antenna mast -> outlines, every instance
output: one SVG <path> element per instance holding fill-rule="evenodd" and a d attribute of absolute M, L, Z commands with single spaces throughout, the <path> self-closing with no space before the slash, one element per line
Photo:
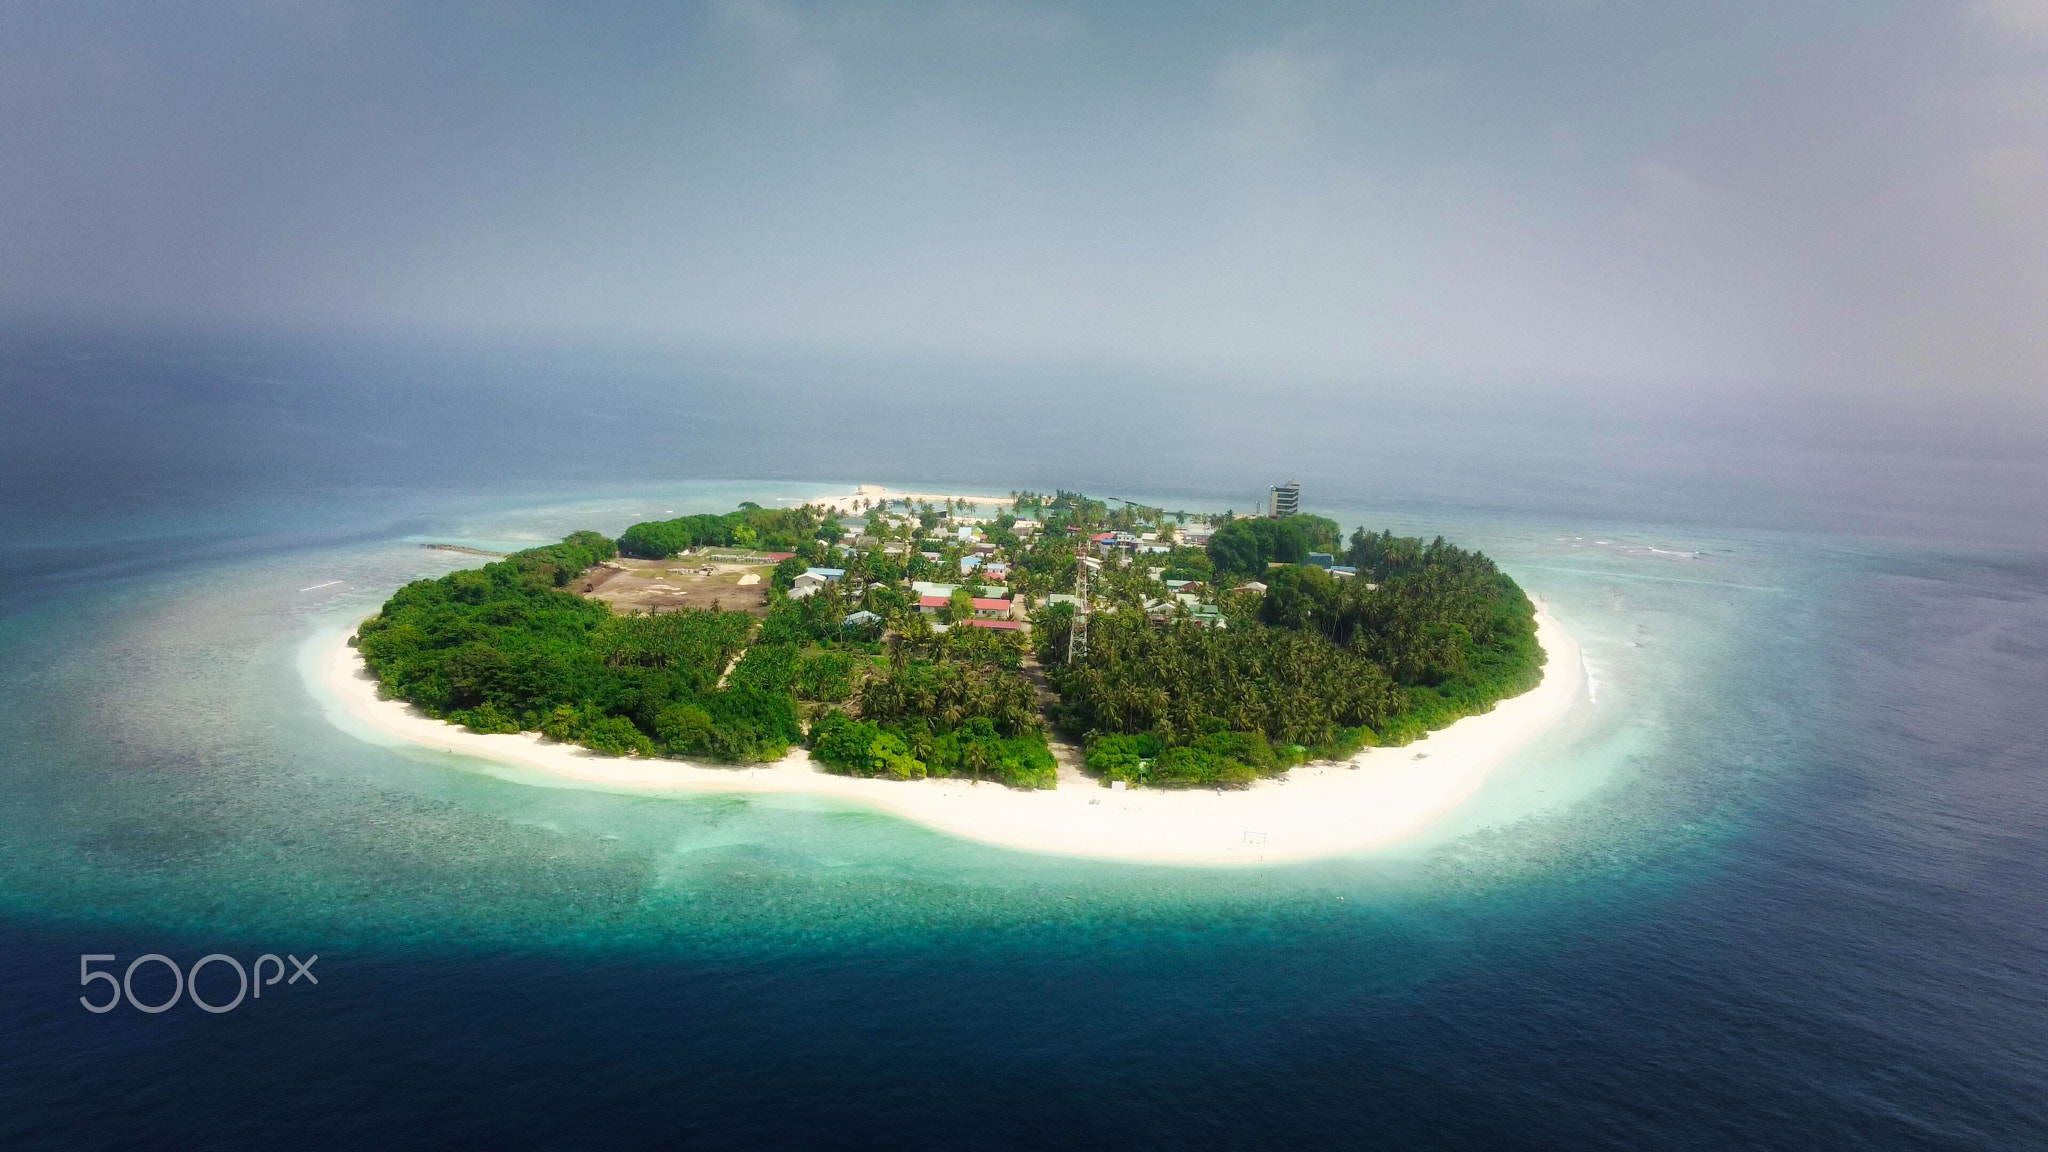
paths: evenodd
<path fill-rule="evenodd" d="M 1077 552 L 1076 596 L 1077 602 L 1071 624 L 1067 662 L 1071 667 L 1087 654 L 1088 645 L 1087 628 L 1088 606 L 1088 557 L 1085 543 Z"/>

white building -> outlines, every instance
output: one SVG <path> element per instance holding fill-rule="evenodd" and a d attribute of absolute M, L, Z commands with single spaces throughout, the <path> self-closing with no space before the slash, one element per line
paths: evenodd
<path fill-rule="evenodd" d="M 1281 518 L 1294 515 L 1299 512 L 1300 488 L 1298 481 L 1290 480 L 1286 484 L 1272 487 L 1269 491 L 1269 506 L 1268 515 L 1272 518 Z"/>

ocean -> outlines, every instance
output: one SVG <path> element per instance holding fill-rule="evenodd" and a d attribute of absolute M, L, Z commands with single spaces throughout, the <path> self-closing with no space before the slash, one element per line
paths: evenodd
<path fill-rule="evenodd" d="M 1824 409 L 1720 411 L 1517 392 L 1518 400 L 1426 381 L 1370 381 L 1343 389 L 1123 371 L 15 331 L 0 341 L 0 1141 L 11 1147 L 561 1147 L 606 1144 L 767 1147 L 2048 1148 L 2048 472 L 2037 440 L 2002 430 Z M 954 491 L 1057 487 L 1168 507 L 1247 509 L 1280 480 L 1304 484 L 1303 506 L 1345 524 L 1444 537 L 1485 550 L 1543 599 L 1585 649 L 1592 699 L 1458 811 L 1409 844 L 1358 858 L 1262 869 L 1197 869 L 1045 858 L 953 839 L 873 811 L 806 797 L 647 797 L 515 779 L 489 764 L 368 740 L 335 723 L 305 670 L 320 637 L 371 612 L 402 582 L 479 562 L 423 543 L 522 547 L 575 529 L 847 491 L 857 482 Z M 276 981 L 227 1011 L 81 1006 L 143 956 L 278 958 Z M 130 996 L 160 1003 L 173 979 L 155 960 L 132 969 Z M 192 989 L 222 1004 L 240 985 L 213 960 Z"/>

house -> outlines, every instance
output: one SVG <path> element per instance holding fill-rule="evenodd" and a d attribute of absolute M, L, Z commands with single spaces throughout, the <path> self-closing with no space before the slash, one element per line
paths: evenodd
<path fill-rule="evenodd" d="M 829 582 L 826 578 L 810 571 L 798 575 L 793 581 L 789 594 L 792 598 L 801 599 L 814 593 Z"/>
<path fill-rule="evenodd" d="M 969 585 L 923 581 L 912 581 L 910 586 L 912 593 L 920 597 L 935 596 L 943 598 L 950 597 L 956 590 Z M 1007 595 L 1008 590 L 1006 585 L 981 584 L 985 592 L 989 596 Z"/>
<path fill-rule="evenodd" d="M 845 569 L 824 567 L 811 567 L 806 569 L 802 576 L 816 576 L 825 582 L 833 582 L 842 579 L 845 575 Z"/>
<path fill-rule="evenodd" d="M 1328 570 L 1334 566 L 1334 557 L 1331 553 L 1323 552 L 1309 552 L 1306 564 Z"/>
<path fill-rule="evenodd" d="M 1257 581 L 1250 581 L 1238 586 L 1235 590 L 1241 593 L 1247 592 L 1262 595 L 1268 590 L 1267 584 Z"/>
<path fill-rule="evenodd" d="M 880 627 L 883 622 L 882 617 L 872 611 L 861 610 L 850 614 L 842 620 L 841 627 L 845 629 L 862 630 Z"/>
<path fill-rule="evenodd" d="M 1339 578 L 1354 578 L 1357 574 L 1357 569 L 1353 566 L 1334 565 L 1329 569 L 1331 576 Z"/>
<path fill-rule="evenodd" d="M 970 600 L 974 615 L 978 618 L 1008 618 L 1012 611 L 1012 602 L 1006 599 L 975 597 Z M 952 601 L 951 596 L 924 595 L 919 597 L 918 607 L 922 614 L 934 615 L 947 608 Z"/>
<path fill-rule="evenodd" d="M 1012 533 L 1020 537 L 1037 532 L 1041 525 L 1035 520 L 1019 518 L 1011 526 Z"/>
<path fill-rule="evenodd" d="M 992 579 L 1002 580 L 1007 578 L 1008 567 L 1007 563 L 997 561 L 984 564 L 981 569 L 984 575 Z"/>
<path fill-rule="evenodd" d="M 1010 619 L 998 619 L 977 617 L 959 622 L 965 625 L 983 629 L 1003 631 L 1028 631 L 1029 626 L 1025 621 Z"/>
<path fill-rule="evenodd" d="M 963 575 L 973 571 L 981 566 L 983 562 L 983 557 L 979 555 L 969 555 L 962 557 L 959 563 L 959 568 Z"/>
<path fill-rule="evenodd" d="M 1227 627 L 1226 619 L 1216 604 L 1202 601 L 1196 596 L 1188 594 L 1178 594 L 1164 600 L 1148 600 L 1144 607 L 1148 621 L 1155 624 L 1167 624 L 1178 618 L 1184 610 L 1194 623 L 1207 627 Z"/>
<path fill-rule="evenodd" d="M 1095 550 L 1105 555 L 1116 550 L 1137 551 L 1143 543 L 1138 536 L 1126 531 L 1109 532 L 1095 533 L 1090 538 Z M 1161 546 L 1155 546 L 1158 551 L 1165 552 L 1171 550 Z"/>

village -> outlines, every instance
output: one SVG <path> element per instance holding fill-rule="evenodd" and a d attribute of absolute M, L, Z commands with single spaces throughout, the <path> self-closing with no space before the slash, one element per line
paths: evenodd
<path fill-rule="evenodd" d="M 1228 627 L 1227 599 L 1262 596 L 1268 585 L 1244 573 L 1219 575 L 1206 549 L 1221 528 L 1240 519 L 1289 520 L 1300 516 L 1300 485 L 1293 480 L 1268 490 L 1263 517 L 1167 511 L 1124 501 L 1118 509 L 1087 498 L 1013 493 L 1006 498 L 893 493 L 870 485 L 825 506 L 839 515 L 840 539 L 828 547 L 835 563 L 795 564 L 791 553 L 765 553 L 758 560 L 779 565 L 772 584 L 797 601 L 834 586 L 849 602 L 859 602 L 876 575 L 903 572 L 892 584 L 908 591 L 909 603 L 937 633 L 956 627 L 1029 633 L 1034 613 L 1066 604 L 1078 614 L 1138 611 L 1159 626 L 1181 618 L 1214 629 Z M 1357 575 L 1354 568 L 1337 563 L 1335 551 L 1308 550 L 1304 561 L 1341 580 Z M 847 614 L 841 624 L 848 629 L 877 628 L 887 621 L 865 606 Z M 712 547 L 701 551 L 706 561 L 742 560 Z"/>

